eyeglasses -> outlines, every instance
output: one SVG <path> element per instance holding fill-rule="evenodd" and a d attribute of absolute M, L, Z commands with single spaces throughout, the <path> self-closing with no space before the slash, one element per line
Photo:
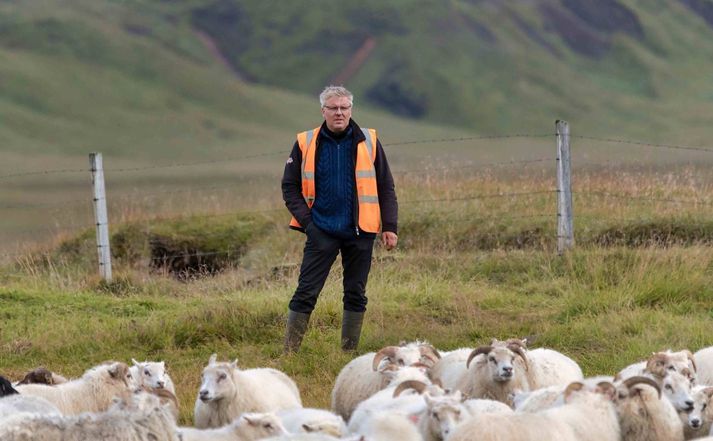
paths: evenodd
<path fill-rule="evenodd" d="M 351 110 L 352 106 L 350 105 L 348 106 L 343 107 L 337 106 L 324 106 L 322 107 L 332 113 L 335 113 L 340 112 L 345 113 Z"/>

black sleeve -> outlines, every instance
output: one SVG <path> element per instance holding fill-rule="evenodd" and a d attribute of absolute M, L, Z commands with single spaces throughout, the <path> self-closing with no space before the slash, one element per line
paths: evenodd
<path fill-rule="evenodd" d="M 382 224 L 382 231 L 387 231 L 397 233 L 398 215 L 398 205 L 394 182 L 387 159 L 380 141 L 377 138 L 377 143 L 375 163 L 375 168 Z"/>
<path fill-rule="evenodd" d="M 284 172 L 281 184 L 283 199 L 287 208 L 304 229 L 311 221 L 311 212 L 302 194 L 302 182 L 301 169 L 302 155 L 299 145 L 296 141 L 285 166 Z"/>

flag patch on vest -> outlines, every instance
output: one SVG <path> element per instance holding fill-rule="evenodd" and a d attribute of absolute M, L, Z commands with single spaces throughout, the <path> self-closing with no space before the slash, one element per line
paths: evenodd
<path fill-rule="evenodd" d="M 293 160 L 291 156 L 287 159 L 286 164 L 290 164 L 293 163 Z"/>

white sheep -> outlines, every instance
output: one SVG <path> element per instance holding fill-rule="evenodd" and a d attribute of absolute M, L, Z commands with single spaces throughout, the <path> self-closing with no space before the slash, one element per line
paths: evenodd
<path fill-rule="evenodd" d="M 697 364 L 692 353 L 688 350 L 682 350 L 674 353 L 670 349 L 662 352 L 655 352 L 645 361 L 635 363 L 626 367 L 616 374 L 615 380 L 620 381 L 635 376 L 641 376 L 652 375 L 660 378 L 664 377 L 667 372 L 676 371 L 684 375 L 690 379 L 693 384 L 696 380 Z"/>
<path fill-rule="evenodd" d="M 207 429 L 200 429 L 185 427 L 178 428 L 178 433 L 180 441 L 251 441 L 281 435 L 288 433 L 282 424 L 279 417 L 270 411 L 266 413 L 244 413 L 230 424 L 219 428 Z"/>
<path fill-rule="evenodd" d="M 420 393 L 430 385 L 430 380 L 425 371 L 425 367 L 409 366 L 398 369 L 389 371 L 392 376 L 388 386 L 365 400 L 359 403 L 348 423 L 348 430 L 353 433 L 361 433 L 362 427 L 368 425 L 376 415 L 397 414 L 407 417 L 421 414 L 425 409 L 425 402 Z"/>
<path fill-rule="evenodd" d="M 200 429 L 220 427 L 230 423 L 241 414 L 247 412 L 274 412 L 285 409 L 302 407 L 300 393 L 294 381 L 281 371 L 270 368 L 261 368 L 242 370 L 237 367 L 237 359 L 232 362 L 216 362 L 217 355 L 213 354 L 210 358 L 207 366 L 203 369 L 202 380 L 194 410 L 194 421 L 195 427 Z"/>
<path fill-rule="evenodd" d="M 491 345 L 478 347 L 472 351 L 458 374 L 454 369 L 449 372 L 456 374 L 456 378 L 442 378 L 443 387 L 449 388 L 455 383 L 455 389 L 459 390 L 471 398 L 482 398 L 500 401 L 512 405 L 512 393 L 517 390 L 524 391 L 530 390 L 527 370 L 529 369 L 527 355 L 523 346 L 512 341 L 499 341 L 494 339 Z"/>
<path fill-rule="evenodd" d="M 22 394 L 39 396 L 44 398 L 53 404 L 65 415 L 75 415 L 85 412 L 99 412 L 107 410 L 112 403 L 113 398 L 131 392 L 129 368 L 124 362 L 108 362 L 87 370 L 82 377 L 54 386 L 39 384 L 17 385 L 17 390 Z"/>
<path fill-rule="evenodd" d="M 617 393 L 614 401 L 620 424 L 622 436 L 622 441 L 683 441 L 683 426 L 675 409 L 668 399 L 662 399 L 659 385 L 651 378 L 640 376 L 627 378 L 617 386 Z"/>
<path fill-rule="evenodd" d="M 692 396 L 692 387 L 689 378 L 679 372 L 673 371 L 669 371 L 663 378 L 652 376 L 651 378 L 659 384 L 664 395 L 673 405 L 677 411 L 683 411 L 687 412 L 693 409 L 694 404 L 694 400 Z"/>
<path fill-rule="evenodd" d="M 0 420 L 20 413 L 27 414 L 62 415 L 57 407 L 46 399 L 38 396 L 14 394 L 0 399 Z"/>
<path fill-rule="evenodd" d="M 341 416 L 327 410 L 314 408 L 297 408 L 293 409 L 280 410 L 277 415 L 288 432 L 293 433 L 321 433 L 333 436 L 339 438 L 347 435 L 347 428 L 345 422 Z"/>
<path fill-rule="evenodd" d="M 701 349 L 694 353 L 693 356 L 697 369 L 697 378 L 698 384 L 705 385 L 713 385 L 713 346 L 709 346 Z"/>
<path fill-rule="evenodd" d="M 580 382 L 569 384 L 564 393 L 565 404 L 535 413 L 523 413 L 501 414 L 496 413 L 475 415 L 458 426 L 447 441 L 471 441 L 475 439 L 482 441 L 574 441 L 619 441 L 621 437 L 617 415 L 611 401 L 615 387 L 610 384 L 599 389 L 599 393 L 590 391 Z"/>
<path fill-rule="evenodd" d="M 684 435 L 686 440 L 697 438 L 709 432 L 713 422 L 713 404 L 712 400 L 713 394 L 713 386 L 695 386 L 692 391 L 692 396 L 694 404 L 692 409 L 688 411 L 679 411 L 679 416 L 682 422 L 684 429 Z"/>
<path fill-rule="evenodd" d="M 387 346 L 375 353 L 371 352 L 353 359 L 342 368 L 337 377 L 331 395 L 331 410 L 343 417 L 345 421 L 349 421 L 352 413 L 359 403 L 388 385 L 388 380 L 381 373 L 386 366 L 391 365 L 399 367 L 410 366 L 416 363 L 421 363 L 428 366 L 433 366 L 440 357 L 439 351 L 426 342 L 416 341 L 408 343 L 403 343 L 399 346 Z"/>
<path fill-rule="evenodd" d="M 87 413 L 77 416 L 22 414 L 4 419 L 0 425 L 0 439 L 4 441 L 84 441 L 91 440 L 114 441 L 178 441 L 174 419 L 168 406 L 160 405 L 158 398 L 154 397 L 153 405 L 147 412 L 136 409 L 113 409 L 106 412 L 95 414 Z"/>
<path fill-rule="evenodd" d="M 583 377 L 583 373 L 580 367 L 574 360 L 560 352 L 547 348 L 535 348 L 526 352 L 529 368 L 527 373 L 529 380 L 531 389 L 537 389 L 550 386 L 565 386 L 574 382 L 582 381 Z M 527 341 L 523 339 L 523 344 Z"/>
<path fill-rule="evenodd" d="M 140 362 L 132 358 L 133 365 L 130 368 L 132 378 L 136 387 L 142 386 L 159 389 L 165 388 L 175 395 L 175 387 L 171 378 L 166 370 L 164 361 L 158 362 L 148 361 Z"/>
<path fill-rule="evenodd" d="M 422 441 L 423 439 L 415 425 L 410 419 L 402 415 L 394 413 L 375 415 L 368 423 L 361 426 L 356 434 L 361 436 L 358 440 L 371 441 Z"/>
<path fill-rule="evenodd" d="M 438 396 L 432 396 L 428 393 L 422 394 L 426 404 L 424 412 L 418 419 L 418 428 L 425 441 L 440 441 L 449 436 L 458 425 L 472 416 L 485 413 L 513 413 L 512 409 L 504 403 L 498 401 L 482 399 L 475 399 L 465 400 L 460 391 L 456 391 Z"/>

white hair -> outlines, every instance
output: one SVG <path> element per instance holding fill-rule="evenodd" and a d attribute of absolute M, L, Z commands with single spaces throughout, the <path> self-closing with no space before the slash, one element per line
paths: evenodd
<path fill-rule="evenodd" d="M 349 99 L 350 105 L 354 104 L 353 103 L 353 95 L 350 91 L 343 87 L 331 85 L 326 87 L 320 94 L 319 97 L 321 107 L 324 107 L 327 100 L 333 97 L 345 97 Z"/>

